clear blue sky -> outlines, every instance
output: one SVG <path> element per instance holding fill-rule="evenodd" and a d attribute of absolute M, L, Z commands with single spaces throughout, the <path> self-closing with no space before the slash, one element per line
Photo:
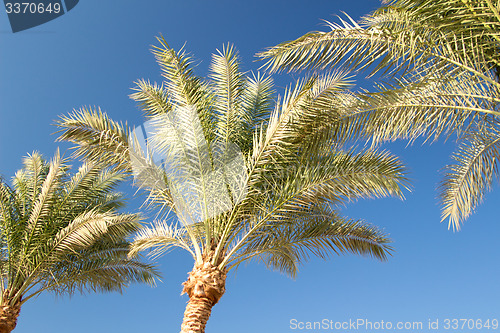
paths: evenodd
<path fill-rule="evenodd" d="M 50 157 L 59 145 L 64 151 L 68 146 L 55 143 L 53 121 L 60 115 L 85 105 L 99 106 L 115 118 L 136 126 L 142 123 L 141 113 L 128 96 L 135 80 L 142 78 L 160 81 L 159 70 L 149 50 L 160 32 L 173 47 L 179 48 L 184 44 L 198 61 L 197 73 L 205 76 L 212 52 L 231 41 L 239 50 L 246 70 L 256 70 L 261 64 L 255 62 L 254 54 L 266 47 L 301 36 L 308 31 L 322 29 L 321 19 L 334 19 L 344 11 L 356 19 L 378 7 L 378 0 L 315 0 L 259 1 L 202 0 L 152 1 L 126 0 L 114 1 L 82 0 L 69 14 L 41 26 L 13 35 L 5 11 L 0 14 L 0 174 L 10 178 L 20 166 L 22 157 L 35 149 Z M 446 224 L 441 224 L 436 188 L 439 180 L 439 170 L 447 163 L 452 144 L 439 142 L 432 145 L 415 145 L 406 149 L 403 143 L 387 146 L 406 162 L 411 171 L 413 190 L 406 193 L 406 201 L 391 199 L 360 201 L 345 208 L 346 215 L 367 220 L 385 229 L 393 237 L 396 253 L 385 263 L 354 256 L 334 257 L 326 261 L 314 258 L 302 268 L 296 280 L 268 270 L 262 265 L 251 263 L 230 274 L 227 281 L 227 292 L 213 310 L 206 332 L 295 332 L 290 325 L 292 318 L 302 322 L 327 320 L 342 321 L 364 319 L 374 322 L 421 321 L 425 329 L 410 332 L 426 331 L 429 319 L 443 321 L 447 318 L 500 319 L 500 259 L 498 206 L 500 190 L 493 191 L 459 233 L 448 232 Z M 184 252 L 176 251 L 160 259 L 159 264 L 164 277 L 155 289 L 134 284 L 123 294 L 101 294 L 56 298 L 48 293 L 27 303 L 23 307 L 15 333 L 140 332 L 179 332 L 187 295 L 180 296 L 181 286 L 192 266 L 192 258 Z M 134 200 L 130 209 L 136 209 L 138 203 Z M 279 79 L 281 87 L 288 81 Z"/>

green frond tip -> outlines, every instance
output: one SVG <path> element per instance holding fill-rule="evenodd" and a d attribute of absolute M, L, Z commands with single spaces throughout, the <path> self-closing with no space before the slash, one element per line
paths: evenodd
<path fill-rule="evenodd" d="M 349 253 L 358 255 L 369 256 L 381 260 L 386 260 L 393 250 L 390 245 L 391 241 L 388 236 L 376 227 L 361 221 L 350 220 L 343 217 L 336 212 L 327 207 L 318 208 L 307 210 L 300 214 L 295 214 L 294 218 L 275 220 L 262 226 L 249 236 L 243 249 L 234 261 L 232 266 L 237 266 L 241 262 L 254 258 L 265 263 L 269 267 L 280 271 L 294 277 L 298 271 L 298 266 L 309 259 L 311 255 L 325 259 L 332 255 L 340 255 Z"/>
<path fill-rule="evenodd" d="M 485 124 L 480 124 L 466 135 L 463 139 L 457 151 L 453 154 L 454 164 L 447 166 L 445 174 L 440 186 L 440 196 L 443 207 L 442 216 L 442 220 L 449 219 L 449 228 L 453 228 L 453 230 L 460 230 L 461 225 L 466 218 L 472 213 L 479 203 L 483 200 L 485 193 L 491 189 L 494 178 L 498 178 L 499 174 L 500 142 L 500 132 L 498 120 L 493 117 L 490 122 Z"/>
<path fill-rule="evenodd" d="M 116 168 L 117 170 L 130 171 L 128 151 L 129 140 L 128 140 L 130 132 L 126 124 L 120 123 L 112 120 L 99 108 L 86 108 L 84 107 L 79 110 L 75 110 L 67 116 L 63 116 L 56 122 L 56 126 L 60 128 L 59 133 L 58 141 L 68 141 L 75 144 L 74 153 L 74 157 L 82 157 L 89 160 L 97 162 L 104 162 Z"/>
<path fill-rule="evenodd" d="M 185 228 L 169 224 L 164 221 L 158 221 L 148 228 L 144 228 L 138 232 L 130 246 L 129 258 L 134 258 L 141 252 L 153 248 L 149 253 L 151 257 L 155 258 L 168 252 L 175 247 L 180 247 L 194 255 L 193 251 L 191 250 L 190 241 Z"/>

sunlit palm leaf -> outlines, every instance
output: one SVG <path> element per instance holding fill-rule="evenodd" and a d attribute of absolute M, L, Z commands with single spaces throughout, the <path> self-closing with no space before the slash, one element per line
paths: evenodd
<path fill-rule="evenodd" d="M 157 84 L 153 84 L 148 81 L 140 80 L 136 82 L 137 87 L 133 90 L 137 91 L 129 96 L 129 97 L 139 103 L 146 116 L 154 116 L 160 114 L 166 114 L 171 108 L 171 104 L 168 99 L 168 95 L 166 89 L 162 86 L 158 86 Z"/>
<path fill-rule="evenodd" d="M 150 254 L 151 256 L 156 257 L 165 253 L 172 249 L 174 247 L 180 247 L 190 252 L 195 257 L 194 251 L 190 244 L 190 240 L 184 227 L 179 227 L 173 224 L 165 222 L 156 222 L 149 228 L 145 228 L 138 232 L 134 239 L 133 243 L 131 245 L 129 256 L 132 257 L 136 256 L 139 252 L 153 248 Z"/>
<path fill-rule="evenodd" d="M 243 138 L 240 137 L 245 119 L 244 120 L 241 113 L 241 97 L 246 86 L 245 78 L 239 67 L 239 62 L 237 54 L 232 45 L 223 48 L 222 52 L 220 51 L 212 56 L 212 62 L 210 68 L 210 77 L 215 97 L 214 110 L 217 119 L 215 132 L 219 141 L 226 143 L 231 142 L 239 145 Z"/>
<path fill-rule="evenodd" d="M 498 166 L 500 155 L 500 131 L 498 121 L 496 118 L 485 124 L 480 124 L 478 128 L 471 132 L 464 138 L 458 150 L 453 156 L 456 163 L 447 167 L 447 171 L 441 184 L 441 199 L 444 207 L 442 216 L 443 220 L 449 217 L 451 226 L 455 229 L 460 229 L 461 222 L 467 218 L 482 200 L 486 191 L 491 189 L 492 183 L 494 178 L 499 178 Z"/>
<path fill-rule="evenodd" d="M 182 50 L 178 52 L 169 46 L 163 37 L 158 38 L 160 45 L 153 47 L 153 52 L 161 68 L 164 79 L 163 86 L 166 90 L 169 101 L 180 108 L 194 106 L 198 112 L 208 141 L 212 140 L 212 133 L 209 129 L 213 127 L 211 110 L 213 103 L 213 97 L 207 84 L 195 75 L 190 67 L 192 63 L 192 58 Z"/>
<path fill-rule="evenodd" d="M 233 265 L 236 266 L 240 263 L 254 257 L 263 262 L 270 267 L 286 273 L 293 277 L 297 274 L 298 264 L 308 259 L 311 254 L 322 258 L 326 258 L 333 253 L 338 255 L 348 253 L 373 256 L 384 261 L 392 249 L 388 244 L 391 240 L 375 227 L 360 221 L 355 221 L 346 219 L 325 206 L 317 206 L 306 213 L 299 215 L 292 219 L 282 219 L 266 226 L 247 239 L 247 243 L 242 252 L 235 256 Z"/>
<path fill-rule="evenodd" d="M 251 148 L 254 131 L 260 126 L 262 122 L 266 121 L 272 109 L 274 101 L 273 79 L 258 72 L 257 74 L 247 78 L 247 84 L 241 96 L 241 108 L 240 112 L 243 120 L 243 128 L 239 135 L 244 141 L 240 143 L 240 147 L 243 152 L 248 152 Z"/>
<path fill-rule="evenodd" d="M 128 135 L 129 131 L 126 124 L 119 123 L 112 120 L 104 113 L 99 109 L 92 109 L 82 108 L 78 111 L 75 111 L 67 116 L 62 116 L 56 124 L 61 128 L 59 140 L 64 140 L 72 142 L 76 144 L 75 153 L 75 157 L 83 157 L 92 161 L 104 161 L 120 170 L 130 170 L 130 166 L 128 156 Z"/>

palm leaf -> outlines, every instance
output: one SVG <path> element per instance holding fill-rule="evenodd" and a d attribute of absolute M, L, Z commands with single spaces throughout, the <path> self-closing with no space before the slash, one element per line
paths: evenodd
<path fill-rule="evenodd" d="M 242 252 L 236 256 L 233 265 L 237 266 L 240 262 L 256 257 L 258 261 L 263 261 L 268 267 L 277 269 L 293 277 L 298 273 L 298 265 L 309 258 L 311 254 L 325 259 L 331 254 L 340 254 L 351 253 L 372 256 L 384 261 L 392 248 L 387 244 L 391 241 L 378 229 L 361 221 L 355 221 L 346 219 L 325 206 L 316 206 L 307 214 L 301 214 L 294 219 L 282 219 L 266 226 L 247 239 L 247 244 Z"/>
<path fill-rule="evenodd" d="M 447 166 L 447 171 L 441 183 L 441 199 L 443 206 L 442 220 L 449 218 L 449 225 L 458 230 L 462 221 L 466 219 L 483 199 L 486 191 L 491 189 L 493 178 L 498 176 L 498 162 L 500 155 L 500 132 L 497 119 L 493 117 L 490 123 L 479 125 L 479 128 L 470 132 L 463 140 L 458 150 L 453 156 L 455 164 Z"/>
<path fill-rule="evenodd" d="M 82 157 L 91 161 L 100 162 L 104 161 L 119 170 L 130 171 L 128 151 L 129 138 L 128 137 L 129 130 L 126 124 L 119 123 L 112 120 L 104 113 L 99 109 L 92 109 L 82 108 L 78 111 L 75 111 L 67 116 L 63 116 L 57 121 L 56 125 L 61 128 L 58 141 L 69 141 L 76 144 L 75 153 L 75 157 Z"/>
<path fill-rule="evenodd" d="M 156 222 L 151 227 L 140 230 L 134 239 L 131 245 L 129 255 L 131 257 L 137 256 L 139 252 L 143 251 L 147 249 L 154 248 L 150 254 L 153 258 L 159 256 L 169 251 L 174 247 L 179 247 L 184 249 L 191 253 L 195 259 L 194 251 L 190 244 L 190 240 L 184 227 L 178 227 L 165 221 L 163 222 Z"/>
<path fill-rule="evenodd" d="M 231 142 L 239 145 L 242 140 L 241 135 L 245 120 L 240 113 L 241 107 L 241 98 L 246 84 L 245 79 L 239 68 L 239 61 L 238 56 L 232 45 L 223 46 L 223 50 L 212 56 L 212 62 L 210 68 L 210 75 L 209 75 L 216 100 L 214 104 L 214 110 L 217 121 L 215 127 L 215 132 L 219 141 L 226 143 Z"/>

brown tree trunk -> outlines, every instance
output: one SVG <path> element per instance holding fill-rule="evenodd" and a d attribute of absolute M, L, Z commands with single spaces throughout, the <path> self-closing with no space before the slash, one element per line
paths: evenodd
<path fill-rule="evenodd" d="M 183 322 L 181 328 L 181 333 L 204 333 L 206 324 L 210 316 L 212 308 L 214 304 L 211 300 L 205 297 L 198 298 L 194 296 L 190 298 L 185 310 Z"/>
<path fill-rule="evenodd" d="M 183 322 L 181 328 L 181 333 L 204 333 L 206 324 L 210 316 L 212 308 L 219 300 L 225 292 L 226 271 L 218 268 L 208 261 L 201 264 L 196 264 L 191 272 L 187 281 L 183 283 L 183 293 L 187 293 L 190 299 L 185 310 Z"/>
<path fill-rule="evenodd" d="M 4 296 L 2 300 L 4 304 L 0 305 L 0 333 L 9 333 L 14 330 L 17 324 L 17 319 L 19 315 L 21 306 L 20 304 L 22 300 L 18 299 L 14 305 L 10 305 L 8 299 L 9 290 L 8 289 L 4 291 Z"/>

